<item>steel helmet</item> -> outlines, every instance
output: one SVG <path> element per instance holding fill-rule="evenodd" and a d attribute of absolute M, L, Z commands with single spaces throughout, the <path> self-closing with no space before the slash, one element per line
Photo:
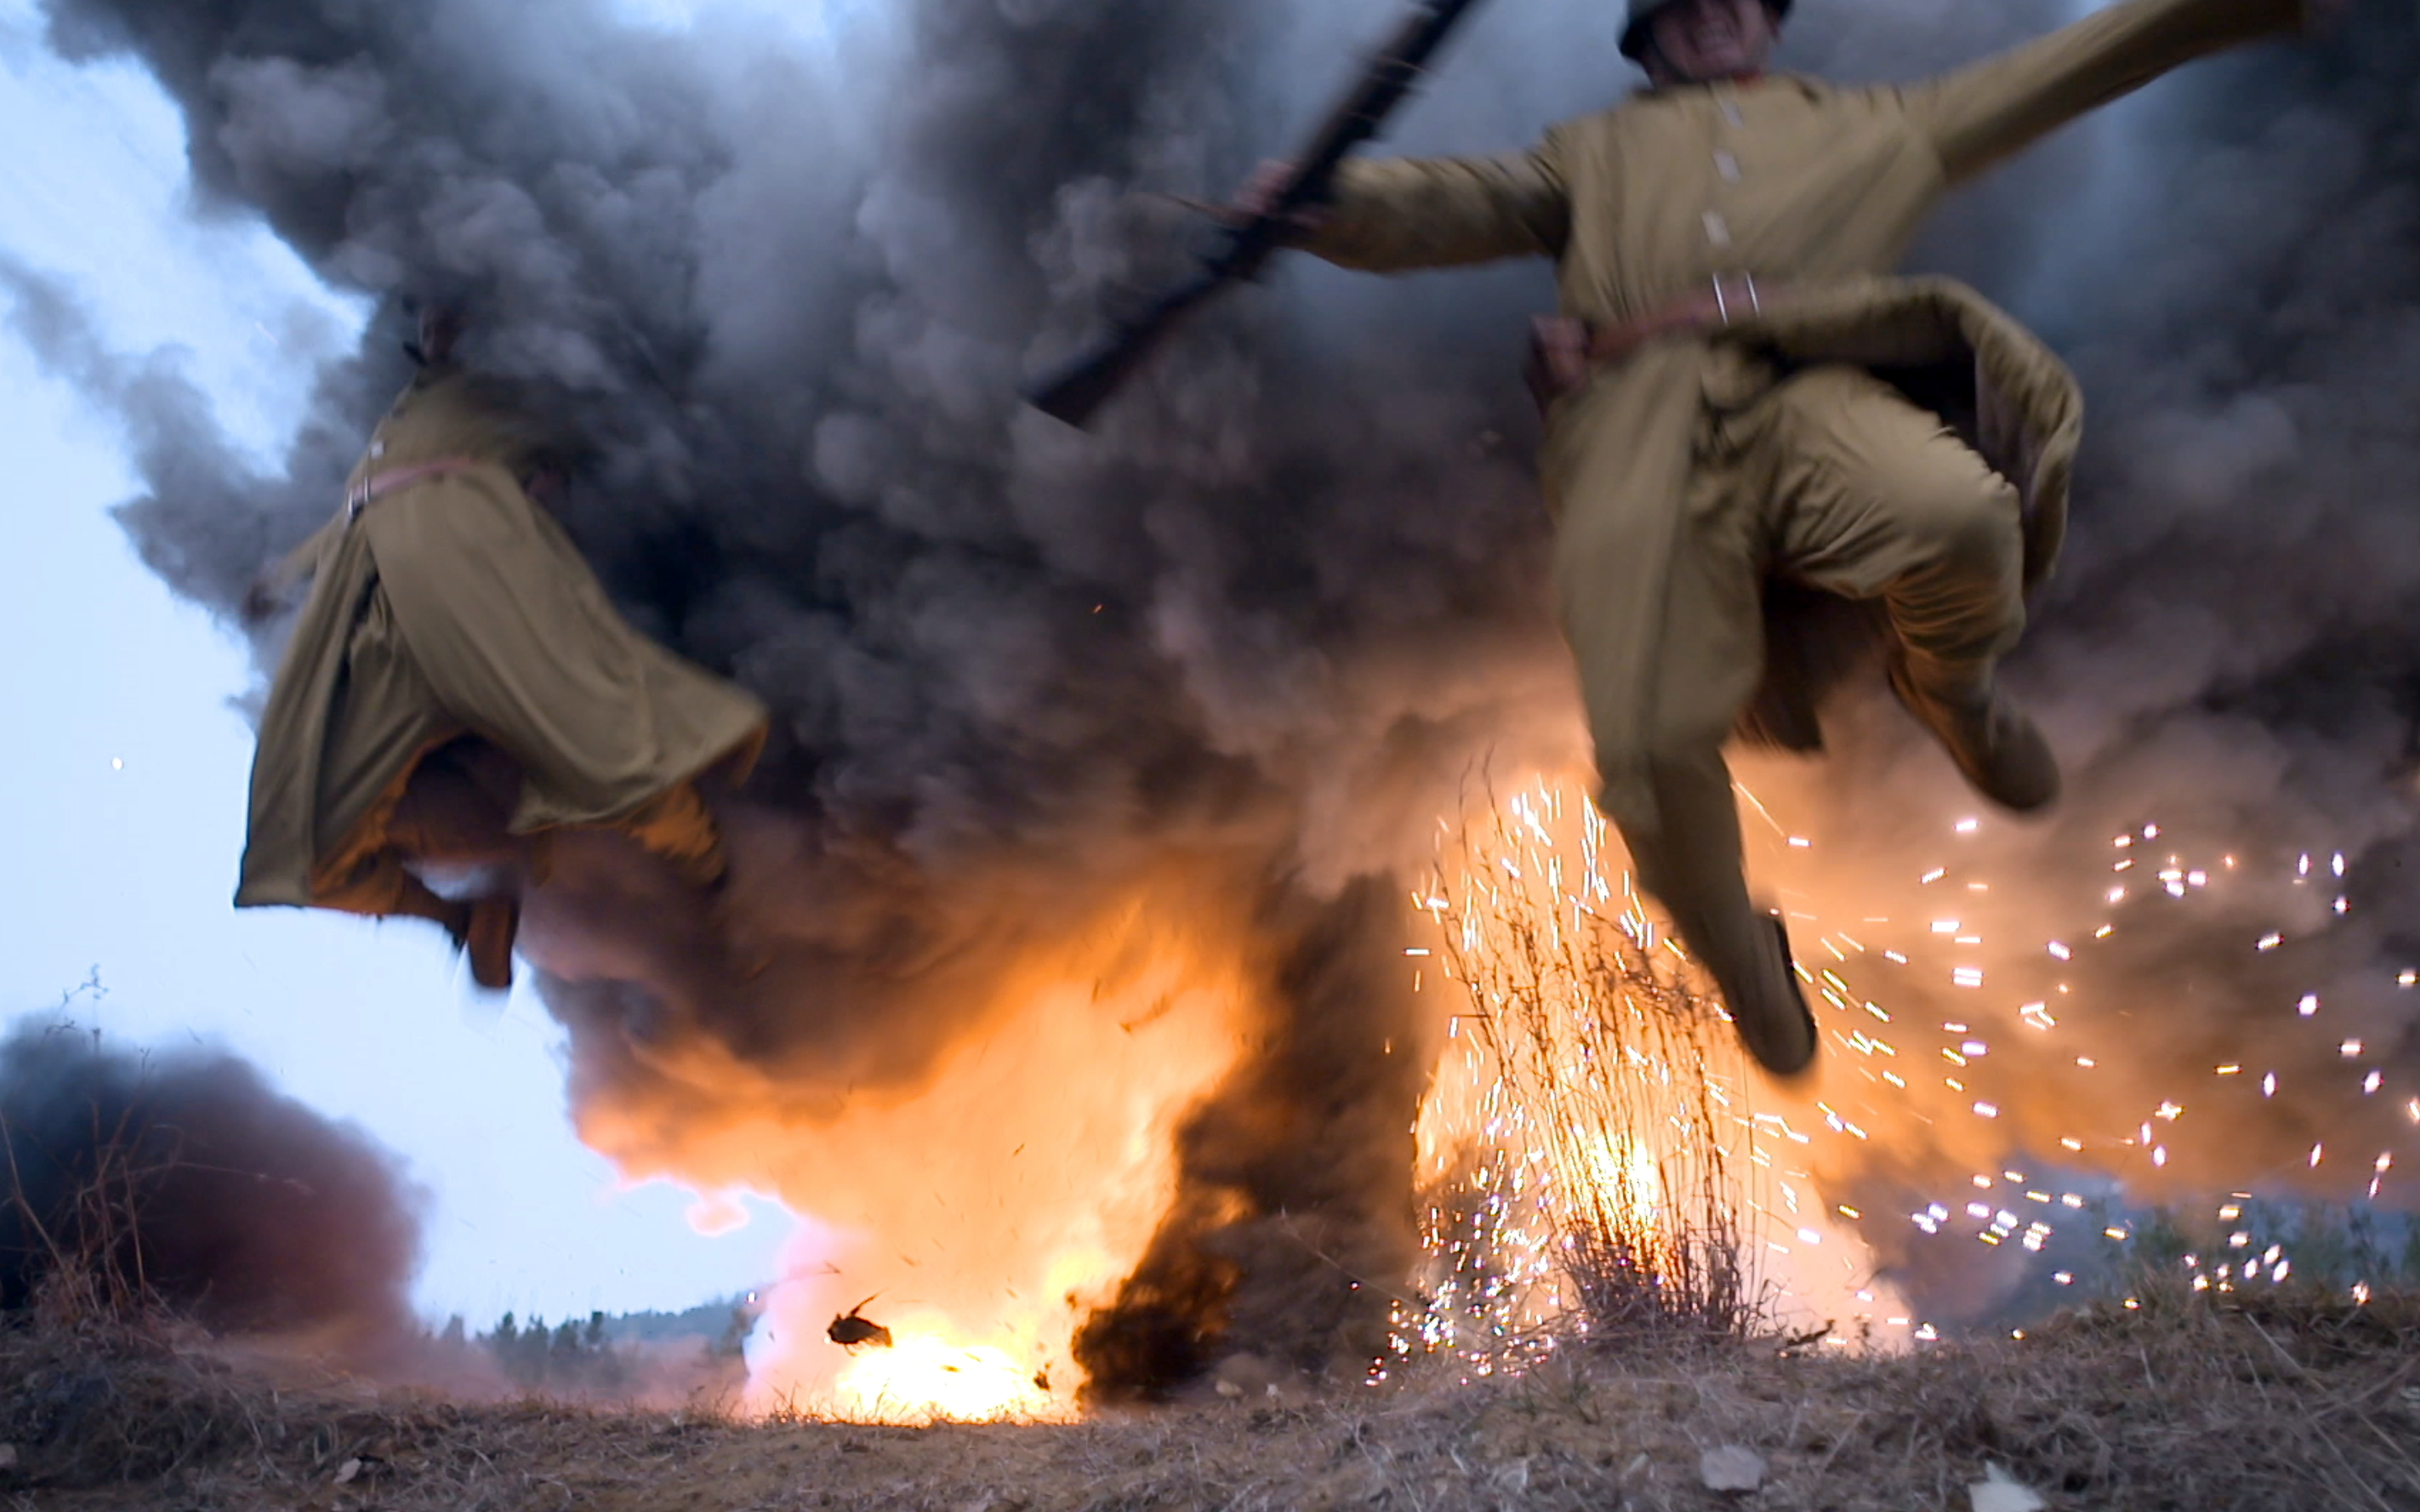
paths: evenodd
<path fill-rule="evenodd" d="M 1629 0 L 1628 19 L 1620 45 L 1621 53 L 1635 61 L 1642 57 L 1648 44 L 1648 23 L 1652 15 L 1673 4 L 1677 0 Z M 1763 0 L 1777 21 L 1786 18 L 1794 0 Z"/>

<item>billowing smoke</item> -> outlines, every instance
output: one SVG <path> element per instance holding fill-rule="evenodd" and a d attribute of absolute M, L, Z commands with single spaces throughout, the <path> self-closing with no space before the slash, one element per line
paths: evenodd
<path fill-rule="evenodd" d="M 2420 959 L 2408 864 L 2413 843 L 2420 502 L 2420 125 L 2412 111 L 2420 27 L 2406 7 L 2367 5 L 2338 42 L 2205 64 L 1984 192 L 1970 222 L 2000 243 L 1978 244 L 1951 224 L 1935 253 L 2026 316 L 2076 366 L 2092 408 L 2071 546 L 2013 673 L 2070 764 L 2069 799 L 2048 822 L 1950 831 L 1975 807 L 1887 711 L 1838 721 L 1834 764 L 1797 822 L 1818 828 L 1822 859 L 1802 873 L 1838 917 L 1892 916 L 1935 967 L 1878 976 L 1912 1050 L 1987 1041 L 1990 1058 L 1932 1067 L 1994 1108 L 1980 1119 L 1947 1094 L 1918 1146 L 1863 1151 L 1834 1195 L 1888 1215 L 1975 1200 L 1967 1174 L 2028 1173 L 1987 1203 L 2032 1216 L 2022 1191 L 2095 1186 L 2083 1173 L 2118 1174 L 2125 1202 L 2200 1200 L 2237 1188 L 2357 1204 L 2381 1173 L 2381 1200 L 2405 1209 L 2420 1061 L 2414 997 L 2397 979 Z M 1886 1223 L 1867 1230 L 1936 1309 L 1983 1317 L 2015 1291 L 2027 1261 L 2014 1250 L 1978 1265 L 1969 1226 L 1933 1240 Z M 1927 926 L 1954 919 L 1983 945 L 1958 957 L 1988 968 L 1982 991 L 1955 987 Z"/>
<path fill-rule="evenodd" d="M 133 48 L 185 106 L 202 193 L 256 208 L 330 281 L 380 297 L 467 296 L 478 315 L 473 361 L 572 392 L 601 455 L 562 513 L 641 625 L 775 704 L 775 750 L 731 825 L 737 873 L 723 913 L 709 921 L 606 845 L 565 845 L 524 930 L 573 1041 L 582 1132 L 634 1169 L 772 1187 L 824 1213 L 845 1177 L 783 1165 L 735 1127 L 800 1128 L 819 1111 L 917 1088 L 952 1048 L 1011 1011 L 1015 983 L 1134 908 L 1177 912 L 1250 961 L 1244 1056 L 1177 1139 L 1185 1196 L 1127 1310 L 1148 1328 L 1168 1266 L 1217 1273 L 1187 1293 L 1196 1337 L 1280 1328 L 1260 1224 L 1361 1229 L 1294 1241 L 1324 1296 L 1356 1296 L 1358 1269 L 1398 1270 L 1409 1239 L 1408 1143 L 1426 1030 L 1411 1010 L 1387 867 L 1425 853 L 1434 814 L 1488 743 L 1571 749 L 1562 670 L 1533 593 L 1542 533 L 1522 468 L 1516 390 L 1473 383 L 1452 357 L 1473 311 L 1404 301 L 1384 316 L 1387 341 L 1334 346 L 1251 308 L 1207 329 L 1092 440 L 1017 409 L 1019 373 L 1083 334 L 1105 300 L 1174 270 L 1175 217 L 1120 197 L 1126 182 L 1214 193 L 1276 141 L 1247 140 L 1236 61 L 1286 41 L 1285 8 L 939 5 L 835 28 L 830 58 L 766 20 L 715 15 L 679 40 L 617 26 L 594 5 L 452 5 L 421 14 L 281 2 L 225 7 L 54 5 L 52 39 L 71 54 Z M 226 609 L 268 555 L 320 520 L 349 450 L 405 372 L 391 317 L 324 376 L 315 412 L 281 475 L 251 476 L 163 415 L 191 395 L 120 393 L 141 436 L 177 428 L 125 520 L 148 559 L 183 592 Z M 1136 1390 L 1166 1385 L 1162 1350 L 1116 1345 L 1107 1321 L 1092 1333 L 1096 1358 L 1137 1361 Z M 1497 284 L 1494 343 L 1509 374 L 1524 295 Z"/>
<path fill-rule="evenodd" d="M 183 1049 L 153 1055 L 117 1045 L 70 1023 L 22 1021 L 0 1044 L 0 1132 L 7 1157 L 0 1195 L 0 1312 L 29 1306 L 47 1278 L 96 1285 L 102 1299 L 142 1294 L 225 1334 L 308 1335 L 318 1345 L 370 1359 L 411 1342 L 416 1333 L 408 1295 L 420 1253 L 416 1196 L 389 1154 L 357 1130 L 330 1120 L 273 1090 L 252 1065 L 227 1053 Z"/>
<path fill-rule="evenodd" d="M 382 308 L 358 353 L 330 365 L 284 469 L 249 472 L 170 378 L 76 367 L 128 415 L 151 487 L 122 517 L 146 558 L 181 593 L 227 610 L 262 563 L 324 517 L 361 436 L 404 374 L 396 313 L 407 296 L 469 297 L 476 363 L 568 391 L 599 458 L 563 502 L 565 519 L 637 623 L 776 706 L 776 748 L 734 821 L 733 896 L 709 918 L 632 867 L 567 846 L 527 929 L 573 1047 L 582 1132 L 635 1170 L 777 1187 L 810 1211 L 852 1174 L 769 1161 L 738 1128 L 808 1134 L 829 1112 L 913 1091 L 974 1031 L 1003 1022 L 1032 961 L 1078 959 L 1137 914 L 1234 955 L 1250 1010 L 1239 1058 L 1175 1136 L 1181 1181 L 1157 1242 L 1081 1345 L 1103 1390 L 1156 1391 L 1230 1349 L 1314 1354 L 1363 1345 L 1345 1295 L 1397 1263 L 1409 1240 L 1405 1149 L 1426 1028 L 1404 989 L 1392 870 L 1422 859 L 1470 772 L 1566 768 L 1580 753 L 1566 667 L 1548 619 L 1516 364 L 1524 315 L 1551 297 L 1538 268 L 1380 283 L 1304 267 L 1199 329 L 1089 438 L 1017 409 L 1015 383 L 1085 333 L 1100 310 L 1173 270 L 1182 218 L 1130 189 L 1216 196 L 1299 124 L 1391 4 L 942 0 L 824 9 L 810 39 L 754 14 L 713 10 L 675 37 L 622 23 L 596 0 L 449 0 L 406 8 L 324 0 L 48 0 L 53 45 L 71 56 L 136 54 L 183 107 L 203 198 L 257 211 L 328 281 Z M 2357 920 L 2395 906 L 2411 682 L 2412 311 L 2411 70 L 2420 23 L 2381 5 L 2345 47 L 2214 64 L 2131 119 L 2118 158 L 2063 143 L 1959 206 L 1924 260 L 1978 277 L 2073 353 L 2102 412 L 2072 555 L 2017 672 L 2076 759 L 2069 817 L 1997 844 L 2001 875 L 2075 874 L 2151 802 L 2247 849 L 2321 828 L 2353 851 Z M 1402 148 L 1500 148 L 1625 87 L 1603 0 L 1486 9 L 1406 121 Z M 1908 872 L 1908 794 L 1948 791 L 1937 757 L 1862 704 L 1844 709 L 1818 796 L 1837 883 Z M 2055 24 L 2055 6 L 1807 5 L 1797 13 L 1801 60 L 1843 76 L 1908 76 Z M 2195 999 L 2211 1039 L 2245 1035 L 2273 1004 L 2233 979 Z M 72 319 L 19 275 L 19 318 L 65 363 L 79 350 Z M 2199 1063 L 2202 1041 L 2162 1035 L 2137 1057 Z M 2003 881 L 2009 906 L 2048 918 L 2058 900 Z M 2332 935 L 2331 980 L 2376 964 Z M 2284 1149 L 2278 1118 L 2241 1137 Z"/>

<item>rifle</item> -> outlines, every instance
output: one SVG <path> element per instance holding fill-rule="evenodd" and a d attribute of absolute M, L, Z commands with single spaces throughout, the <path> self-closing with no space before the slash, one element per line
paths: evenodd
<path fill-rule="evenodd" d="M 1377 54 L 1319 130 L 1296 169 L 1265 210 L 1225 230 L 1221 246 L 1202 257 L 1201 272 L 1134 316 L 1117 321 L 1109 335 L 1054 374 L 1024 391 L 1028 403 L 1068 424 L 1081 426 L 1126 378 L 1197 309 L 1235 283 L 1253 280 L 1271 256 L 1287 244 L 1301 212 L 1327 201 L 1336 173 L 1345 157 L 1378 134 L 1388 115 L 1409 94 L 1432 54 L 1477 0 L 1426 0 Z"/>

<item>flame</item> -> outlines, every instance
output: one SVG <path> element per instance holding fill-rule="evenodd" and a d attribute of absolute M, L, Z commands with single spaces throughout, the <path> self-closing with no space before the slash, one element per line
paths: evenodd
<path fill-rule="evenodd" d="M 1774 1320 L 1821 1329 L 1865 1323 L 1886 1330 L 1902 1306 L 1873 1280 L 1865 1245 L 1821 1200 L 1802 1125 L 1816 1122 L 1750 1074 L 1678 945 L 1666 937 L 1629 884 L 1618 841 L 1575 782 L 1538 779 L 1494 810 L 1471 814 L 1416 908 L 1435 922 L 1449 990 L 1460 995 L 1444 1061 L 1419 1131 L 1422 1176 L 1429 1188 L 1434 1304 L 1419 1326 L 1425 1344 L 1496 1369 L 1499 1349 L 1582 1305 L 1577 1251 L 1613 1258 L 1653 1287 L 1708 1298 L 1775 1291 Z M 1792 1111 L 1757 1111 L 1761 1100 Z"/>
<path fill-rule="evenodd" d="M 833 1395 L 843 1416 L 876 1421 L 1047 1419 L 1067 1416 L 1066 1403 L 1049 1392 L 1047 1381 L 1005 1349 L 990 1344 L 961 1342 L 946 1320 L 908 1326 L 892 1348 L 869 1350 L 851 1361 L 833 1380 Z"/>
<path fill-rule="evenodd" d="M 1091 980 L 1063 980 L 1032 993 L 989 1034 L 965 1041 L 920 1095 L 885 1106 L 857 1105 L 827 1128 L 825 1140 L 861 1165 L 856 1173 L 817 1172 L 808 1189 L 818 1217 L 845 1220 L 846 1230 L 820 1235 L 812 1257 L 829 1275 L 776 1291 L 764 1351 L 752 1354 L 752 1396 L 760 1402 L 810 1400 L 839 1416 L 893 1421 L 930 1417 L 1064 1416 L 1082 1378 L 1066 1351 L 1076 1326 L 1135 1265 L 1173 1193 L 1173 1124 L 1236 1058 L 1244 986 L 1189 951 L 1160 958 L 1123 993 L 1099 1001 Z M 871 1291 L 882 1297 L 866 1311 L 893 1331 L 893 1349 L 863 1350 L 836 1366 L 826 1320 Z"/>
<path fill-rule="evenodd" d="M 1405 965 L 1450 1027 L 1414 1134 L 1426 1207 L 1424 1293 L 1398 1311 L 1397 1351 L 1456 1357 L 1478 1374 L 1516 1367 L 1575 1313 L 1574 1235 L 1617 1234 L 1626 1261 L 1655 1278 L 1702 1276 L 1710 1242 L 1733 1245 L 1774 1325 L 1889 1348 L 1942 1335 L 1875 1278 L 1866 1235 L 1885 1223 L 1974 1241 L 2020 1267 L 2052 1243 L 2132 1240 L 2101 1204 L 2124 1172 L 2176 1180 L 2214 1119 L 2195 1096 L 2111 1096 L 2124 1045 L 2103 1032 L 2078 1056 L 2097 1007 L 2068 985 L 2118 927 L 2097 861 L 2053 928 L 2034 933 L 1977 866 L 1993 833 L 1981 820 L 1944 817 L 1945 856 L 1906 856 L 1891 882 L 1824 867 L 1822 838 L 1786 828 L 1774 793 L 1744 805 L 1759 821 L 1751 865 L 1785 904 L 1826 1053 L 1812 1085 L 1781 1089 L 1748 1069 L 1687 960 L 1629 885 L 1620 843 L 1574 781 L 1544 778 L 1445 825 L 1449 852 L 1411 904 L 1426 933 Z M 1063 1419 L 1076 1412 L 1072 1332 L 1132 1269 L 1171 1198 L 1176 1122 L 1235 1064 L 1255 1018 L 1249 924 L 1198 880 L 1148 891 L 1003 973 L 944 1063 L 916 1088 L 807 1107 L 738 1060 L 687 1071 L 745 1111 L 681 1146 L 679 1175 L 700 1190 L 774 1193 L 804 1218 L 750 1347 L 751 1403 L 865 1420 Z M 2116 868 L 2157 874 L 2128 907 L 2190 906 L 2251 876 L 2251 853 L 2202 856 L 2149 824 L 2118 840 Z M 1885 1150 L 1942 1189 L 1915 1212 L 1870 1211 L 1826 1195 Z M 2366 1044 L 2323 1027 L 2324 1049 L 2397 1124 L 2420 1124 L 2420 1102 L 2367 1063 Z M 2211 1290 L 2287 1278 L 2292 1260 L 2278 1249 L 2195 1278 Z M 825 1329 L 862 1301 L 892 1346 L 844 1350 Z M 2276 1071 L 2227 1061 L 2218 1084 L 2277 1096 Z M 2302 860 L 2293 875 L 2336 920 L 2346 913 L 2325 870 Z M 2242 949 L 2257 955 L 2288 936 L 2268 918 L 2246 923 Z M 2372 1201 L 2395 1166 L 2392 1151 L 2357 1160 Z M 610 1153 L 623 1136 L 608 1109 L 582 1131 Z M 2053 1069 L 2091 1090 L 2055 1102 L 2042 1088 Z M 727 1220 L 723 1203 L 707 1199 L 695 1215 L 703 1227 Z M 2329 1024 L 2315 995 L 2281 1010 Z M 2330 926 L 2313 916 L 2287 921 L 2300 933 Z M 2029 1148 L 2058 1167 L 2022 1170 Z"/>
<path fill-rule="evenodd" d="M 1604 1137 L 1583 1141 L 1577 1169 L 1565 1173 L 1566 1182 L 1584 1188 L 1592 1206 L 1607 1213 L 1616 1223 L 1661 1236 L 1665 1230 L 1666 1198 L 1663 1187 L 1663 1167 L 1653 1148 L 1637 1138 Z"/>
<path fill-rule="evenodd" d="M 1251 1016 L 1246 951 L 1197 888 L 1136 896 L 1051 948 L 1034 949 L 992 985 L 993 998 L 926 1077 L 912 1087 L 808 1099 L 737 1059 L 683 1068 L 686 1078 L 715 1088 L 733 1113 L 712 1128 L 682 1129 L 679 1176 L 703 1190 L 743 1188 L 779 1197 L 798 1218 L 778 1281 L 760 1288 L 760 1319 L 748 1345 L 750 1407 L 868 1421 L 1070 1417 L 1083 1377 L 1068 1352 L 1074 1330 L 1136 1265 L 1173 1194 L 1175 1125 L 1237 1060 Z M 635 1114 L 605 1106 L 583 1117 L 582 1136 L 603 1150 L 659 1149 L 660 1128 L 624 1126 Z M 863 1303 L 865 1318 L 890 1330 L 892 1347 L 845 1349 L 827 1336 L 831 1320 Z"/>

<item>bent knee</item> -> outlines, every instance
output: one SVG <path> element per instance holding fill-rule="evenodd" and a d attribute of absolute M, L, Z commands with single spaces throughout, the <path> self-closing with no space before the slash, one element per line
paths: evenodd
<path fill-rule="evenodd" d="M 2022 507 L 2016 488 L 1994 472 L 1979 476 L 1955 475 L 1925 480 L 1896 502 L 1903 550 L 1911 567 L 1955 570 L 1962 575 L 1993 576 L 2019 570 L 2023 554 Z"/>

